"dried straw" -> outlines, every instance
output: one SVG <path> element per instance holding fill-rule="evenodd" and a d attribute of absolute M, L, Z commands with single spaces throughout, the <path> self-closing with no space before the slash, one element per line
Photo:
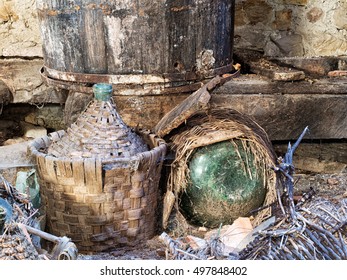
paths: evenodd
<path fill-rule="evenodd" d="M 263 231 L 255 233 L 256 237 L 245 249 L 240 252 L 239 259 L 256 260 L 262 259 L 267 260 L 336 260 L 347 259 L 347 243 L 345 231 L 347 223 L 347 200 L 341 200 L 338 204 L 322 198 L 312 198 L 296 211 L 297 219 L 295 223 L 279 217 L 275 224 Z"/>
<path fill-rule="evenodd" d="M 189 177 L 189 169 L 188 164 L 191 157 L 196 148 L 227 140 L 232 141 L 238 138 L 243 143 L 243 147 L 247 150 L 247 153 L 252 154 L 254 159 L 254 165 L 263 172 L 264 184 L 267 190 L 264 205 L 271 205 L 276 199 L 276 174 L 270 169 L 276 165 L 276 157 L 269 139 L 265 131 L 254 121 L 249 117 L 242 114 L 234 110 L 220 108 L 207 111 L 202 111 L 198 112 L 186 121 L 185 125 L 178 129 L 172 137 L 171 135 L 172 148 L 175 152 L 176 156 L 171 166 L 171 170 L 168 181 L 168 189 L 177 195 L 177 196 L 188 187 Z M 266 208 L 258 212 L 253 221 L 254 226 L 259 224 L 265 219 L 271 216 L 271 207 L 264 207 Z M 245 170 L 250 167 L 244 166 Z"/>

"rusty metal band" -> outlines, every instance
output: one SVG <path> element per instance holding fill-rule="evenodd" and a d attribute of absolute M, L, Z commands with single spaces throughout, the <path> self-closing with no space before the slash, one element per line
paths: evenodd
<path fill-rule="evenodd" d="M 52 77 L 47 70 L 47 67 L 43 66 L 40 71 L 41 76 L 47 85 L 63 89 L 86 93 L 92 93 L 92 85 L 96 83 L 111 83 L 117 92 L 116 95 L 157 95 L 177 93 L 183 93 L 192 92 L 200 88 L 204 82 L 210 78 L 201 79 L 200 81 L 186 81 L 186 84 L 179 86 L 175 85 L 176 81 L 165 80 L 167 82 L 156 82 L 148 83 L 141 83 L 141 77 L 139 81 L 137 77 L 131 77 L 128 75 L 113 75 L 91 74 L 77 74 L 85 76 L 82 83 L 79 79 L 75 80 L 63 80 Z M 220 75 L 226 75 L 222 79 L 226 81 L 238 76 L 239 75 L 239 71 L 229 74 L 228 73 L 232 72 L 233 68 L 229 71 L 225 72 L 227 68 L 223 67 L 223 68 L 214 69 L 215 72 L 215 76 Z M 129 83 L 122 83 L 123 79 Z M 120 81 L 119 76 L 123 76 Z M 67 74 L 75 74 L 73 73 L 64 73 Z M 90 80 L 85 79 L 87 76 Z M 53 71 L 60 72 L 55 70 Z M 135 75 L 140 76 L 142 75 Z"/>
<path fill-rule="evenodd" d="M 200 80 L 204 78 L 209 78 L 227 73 L 233 70 L 233 64 L 228 64 L 219 68 L 211 69 L 206 71 L 202 74 L 194 72 L 176 73 L 152 74 L 123 74 L 119 75 L 111 74 L 93 74 L 87 73 L 65 72 L 52 69 L 44 65 L 44 69 L 49 77 L 57 80 L 77 82 L 80 83 L 100 83 L 123 84 L 143 84 L 162 83 L 194 81 Z"/>

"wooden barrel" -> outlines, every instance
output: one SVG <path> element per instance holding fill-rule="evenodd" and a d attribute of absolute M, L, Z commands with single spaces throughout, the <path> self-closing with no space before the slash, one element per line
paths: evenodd
<path fill-rule="evenodd" d="M 234 22 L 234 0 L 118 0 L 107 1 L 103 0 L 37 0 L 37 6 L 43 43 L 44 67 L 43 75 L 63 88 L 76 83 L 91 84 L 101 82 L 110 83 L 121 88 L 127 89 L 126 94 L 132 94 L 131 87 L 135 90 L 142 88 L 144 93 L 152 93 L 159 94 L 165 89 L 186 86 L 216 75 L 232 71 L 233 26 Z"/>

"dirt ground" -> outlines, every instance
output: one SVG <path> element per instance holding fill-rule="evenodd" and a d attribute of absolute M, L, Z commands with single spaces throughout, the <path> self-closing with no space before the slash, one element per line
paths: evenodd
<path fill-rule="evenodd" d="M 165 253 L 165 245 L 163 245 L 159 239 L 159 236 L 155 236 L 154 238 L 139 246 L 136 246 L 136 248 L 127 247 L 115 249 L 115 250 L 105 253 L 94 254 L 90 255 L 80 254 L 79 253 L 78 260 L 166 260 Z"/>

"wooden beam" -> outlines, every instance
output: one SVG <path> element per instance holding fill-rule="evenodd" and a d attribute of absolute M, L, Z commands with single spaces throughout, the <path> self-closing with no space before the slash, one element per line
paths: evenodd
<path fill-rule="evenodd" d="M 227 94 L 289 94 L 293 95 L 298 94 L 311 94 L 318 95 L 327 94 L 331 95 L 338 94 L 347 94 L 347 77 L 335 77 L 316 79 L 306 79 L 302 81 L 288 82 L 277 82 L 261 76 L 253 74 L 240 75 L 241 76 L 226 83 L 220 88 L 215 90 L 214 93 Z"/>
<path fill-rule="evenodd" d="M 310 58 L 294 57 L 279 57 L 271 59 L 273 62 L 291 67 L 302 70 L 309 75 L 318 76 L 322 77 L 327 75 L 330 71 L 339 69 L 339 62 L 343 62 L 345 59 L 338 57 L 314 57 Z"/>
<path fill-rule="evenodd" d="M 332 139 L 347 138 L 347 77 L 329 77 L 317 79 L 309 78 L 301 81 L 289 82 L 277 82 L 260 75 L 247 74 L 231 80 L 213 91 L 210 106 L 226 106 L 240 111 L 253 117 L 267 132 L 272 140 L 280 140 L 295 139 L 306 125 L 311 129 L 307 137 L 314 139 Z M 49 87 L 44 86 L 40 80 L 39 70 L 43 60 L 39 60 L 20 62 L 12 61 L 0 61 L 0 86 L 0 95 L 7 96 L 14 87 L 12 102 L 34 103 L 38 102 L 57 103 L 65 104 L 66 100 L 66 92 L 59 92 Z M 133 127 L 138 126 L 152 130 L 166 114 L 186 99 L 190 95 L 181 93 L 153 96 L 127 96 L 114 94 L 117 109 L 126 123 Z"/>
<path fill-rule="evenodd" d="M 292 83 L 292 94 L 289 87 L 278 87 L 274 93 L 275 87 L 271 86 L 271 82 L 260 80 L 253 78 L 241 83 L 235 80 L 229 82 L 215 91 L 211 96 L 211 106 L 221 107 L 229 107 L 251 116 L 266 130 L 271 140 L 279 140 L 296 139 L 300 134 L 304 127 L 308 126 L 311 132 L 306 136 L 310 139 L 336 139 L 347 138 L 347 105 L 346 84 L 327 84 L 327 87 L 331 86 L 330 93 L 327 89 L 320 93 L 321 85 L 317 87 L 312 86 L 310 90 L 299 92 L 302 87 L 302 82 L 298 83 L 294 88 Z"/>
<path fill-rule="evenodd" d="M 236 61 L 242 64 L 246 64 L 250 71 L 256 74 L 264 76 L 272 80 L 277 81 L 282 81 L 286 82 L 291 81 L 299 81 L 305 79 L 305 75 L 304 71 L 276 63 L 276 61 L 272 61 L 263 56 L 261 53 L 255 51 L 243 50 L 236 50 L 236 57 L 237 57 Z"/>

